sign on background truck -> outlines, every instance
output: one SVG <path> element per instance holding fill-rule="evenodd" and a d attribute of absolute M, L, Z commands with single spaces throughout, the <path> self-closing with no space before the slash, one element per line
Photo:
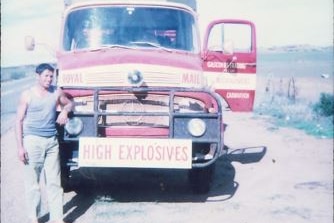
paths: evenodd
<path fill-rule="evenodd" d="M 227 107 L 233 111 L 251 111 L 254 103 L 256 75 L 256 50 L 254 25 L 250 21 L 236 20 L 221 20 L 210 22 L 201 47 L 195 0 L 182 1 L 127 1 L 81 1 L 71 4 L 67 1 L 63 17 L 60 44 L 57 54 L 57 84 L 72 98 L 76 106 L 64 128 L 59 128 L 62 169 L 62 180 L 64 187 L 69 186 L 72 171 L 83 169 L 106 167 L 111 169 L 115 167 L 185 169 L 189 169 L 189 180 L 194 191 L 204 193 L 209 191 L 215 163 L 219 157 L 225 154 L 223 135 L 224 131 L 223 114 Z M 33 40 L 27 48 L 33 49 Z"/>

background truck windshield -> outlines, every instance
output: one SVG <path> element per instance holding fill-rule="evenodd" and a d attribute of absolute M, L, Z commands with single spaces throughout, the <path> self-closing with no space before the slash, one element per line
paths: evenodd
<path fill-rule="evenodd" d="M 188 12 L 181 10 L 177 10 L 169 8 L 145 7 L 131 7 L 133 6 L 115 7 L 100 6 L 96 7 L 84 8 L 71 12 L 66 18 L 65 23 L 63 41 L 63 49 L 66 51 L 88 48 L 95 48 L 121 45 L 135 47 L 161 47 L 195 52 L 199 52 L 199 47 L 195 22 L 193 15 Z"/>

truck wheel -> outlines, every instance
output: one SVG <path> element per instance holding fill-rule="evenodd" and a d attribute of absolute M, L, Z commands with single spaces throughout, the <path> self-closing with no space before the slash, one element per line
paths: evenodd
<path fill-rule="evenodd" d="M 60 137 L 59 142 L 60 140 L 59 147 L 60 164 L 61 172 L 61 185 L 63 188 L 64 192 L 69 192 L 73 190 L 73 186 L 71 180 L 71 175 L 70 166 L 67 165 L 68 160 L 72 157 L 72 150 L 71 148 L 76 146 L 76 144 L 70 143 L 64 143 Z M 63 128 L 59 129 L 58 128 L 58 132 L 63 131 Z"/>
<path fill-rule="evenodd" d="M 70 182 L 70 172 L 69 167 L 62 167 L 61 170 L 61 185 L 64 191 L 65 192 L 69 192 L 73 190 L 73 189 Z"/>
<path fill-rule="evenodd" d="M 189 170 L 188 175 L 189 182 L 191 186 L 193 191 L 198 194 L 204 194 L 209 192 L 211 184 L 213 177 L 215 166 L 215 164 L 213 164 L 209 166 L 204 168 L 196 168 Z"/>

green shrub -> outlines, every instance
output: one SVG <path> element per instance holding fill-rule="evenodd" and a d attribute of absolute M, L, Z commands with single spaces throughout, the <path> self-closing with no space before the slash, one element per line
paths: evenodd
<path fill-rule="evenodd" d="M 326 116 L 324 117 L 333 116 L 334 114 L 334 95 L 326 93 L 321 93 L 319 102 L 316 103 L 313 108 L 314 111 L 321 116 Z"/>

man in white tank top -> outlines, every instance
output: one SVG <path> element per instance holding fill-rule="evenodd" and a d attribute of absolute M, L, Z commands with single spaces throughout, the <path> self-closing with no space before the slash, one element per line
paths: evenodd
<path fill-rule="evenodd" d="M 63 190 L 61 186 L 60 177 L 59 147 L 57 137 L 56 123 L 63 125 L 68 121 L 68 114 L 73 108 L 73 102 L 66 96 L 62 90 L 52 85 L 54 74 L 54 68 L 48 64 L 40 64 L 36 69 L 36 84 L 29 89 L 24 91 L 21 95 L 17 111 L 16 126 L 16 133 L 18 152 L 18 156 L 24 165 L 24 178 L 27 209 L 28 217 L 32 223 L 38 223 L 39 211 L 41 203 L 41 194 L 39 184 L 42 169 L 44 169 L 46 182 L 46 189 L 48 200 L 48 204 L 50 215 L 50 221 L 56 223 L 63 223 Z M 56 110 L 59 104 L 62 109 L 56 120 Z"/>

